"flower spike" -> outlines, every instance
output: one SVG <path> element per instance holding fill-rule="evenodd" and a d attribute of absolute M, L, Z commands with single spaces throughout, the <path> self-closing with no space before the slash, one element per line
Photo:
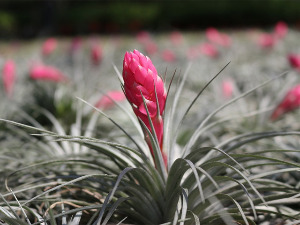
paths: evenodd
<path fill-rule="evenodd" d="M 158 143 L 162 152 L 163 136 L 163 120 L 162 116 L 164 111 L 167 93 L 162 79 L 158 75 L 157 71 L 149 57 L 145 56 L 137 50 L 132 51 L 134 52 L 126 52 L 124 57 L 123 64 L 123 68 L 124 90 L 126 97 L 130 103 L 136 116 L 145 124 L 151 132 L 150 122 L 148 118 L 148 114 L 149 112 L 150 119 L 154 127 L 155 133 L 157 137 Z M 149 146 L 153 158 L 154 157 L 153 150 L 151 145 L 149 145 L 149 141 L 146 140 Z M 147 139 L 147 135 L 145 133 L 145 138 Z M 144 97 L 145 103 L 143 100 Z"/>

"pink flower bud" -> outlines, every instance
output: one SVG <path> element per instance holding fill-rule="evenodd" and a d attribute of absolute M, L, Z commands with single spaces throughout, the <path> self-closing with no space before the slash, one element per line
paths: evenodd
<path fill-rule="evenodd" d="M 102 59 L 102 49 L 99 45 L 95 44 L 94 43 L 91 49 L 91 59 L 94 65 L 96 65 L 100 64 L 100 63 Z"/>
<path fill-rule="evenodd" d="M 173 31 L 170 35 L 170 39 L 173 45 L 178 45 L 182 44 L 183 40 L 183 38 L 182 33 L 181 33 L 178 31 Z"/>
<path fill-rule="evenodd" d="M 162 150 L 163 134 L 163 121 L 162 116 L 164 111 L 166 99 L 167 94 L 162 79 L 158 75 L 156 69 L 149 58 L 138 51 L 134 50 L 133 52 L 126 52 L 124 57 L 123 64 L 123 70 L 124 88 L 125 94 L 135 113 L 138 118 L 143 121 L 149 130 L 151 131 L 150 123 L 147 116 L 147 112 L 145 108 L 142 96 L 145 98 L 146 103 L 149 114 L 154 127 L 155 132 L 158 139 L 159 145 Z M 147 142 L 149 146 L 153 157 L 153 153 L 151 145 L 147 139 L 147 133 L 145 136 Z"/>
<path fill-rule="evenodd" d="M 188 59 L 192 60 L 198 58 L 200 54 L 200 53 L 199 49 L 195 46 L 190 47 L 186 52 L 186 55 Z"/>
<path fill-rule="evenodd" d="M 174 62 L 176 59 L 176 57 L 173 51 L 169 49 L 165 49 L 167 50 L 164 50 L 161 54 L 162 59 L 167 62 Z"/>
<path fill-rule="evenodd" d="M 150 33 L 147 31 L 140 31 L 137 35 L 136 37 L 138 41 L 139 42 L 143 44 L 144 44 L 151 40 Z"/>
<path fill-rule="evenodd" d="M 271 116 L 271 120 L 275 120 L 284 114 L 297 108 L 300 107 L 300 84 L 290 89 L 292 90 L 289 90 L 283 99 L 275 109 L 272 114 Z"/>
<path fill-rule="evenodd" d="M 50 38 L 46 40 L 43 44 L 42 49 L 42 53 L 44 56 L 48 56 L 49 55 L 56 49 L 57 45 L 57 40 L 53 38 Z"/>
<path fill-rule="evenodd" d="M 95 105 L 95 107 L 103 109 L 108 109 L 114 106 L 114 101 L 116 102 L 120 102 L 124 100 L 125 100 L 125 96 L 123 92 L 121 91 L 111 91 L 106 94 L 107 95 L 102 96 L 102 97 Z"/>
<path fill-rule="evenodd" d="M 146 43 L 145 44 L 145 50 L 148 55 L 151 55 L 156 53 L 157 51 L 157 46 L 155 42 L 151 41 L 150 41 Z"/>
<path fill-rule="evenodd" d="M 265 48 L 271 48 L 276 44 L 276 40 L 272 34 L 264 33 L 262 34 L 258 37 L 257 43 L 260 47 Z"/>
<path fill-rule="evenodd" d="M 14 61 L 10 60 L 7 60 L 4 64 L 3 68 L 2 77 L 5 90 L 5 91 L 7 95 L 11 96 L 13 89 L 13 88 L 15 81 L 15 65 Z"/>
<path fill-rule="evenodd" d="M 35 80 L 45 80 L 57 82 L 67 81 L 68 79 L 62 73 L 62 72 L 55 68 L 50 66 L 42 65 L 34 65 L 30 70 L 30 77 Z"/>
<path fill-rule="evenodd" d="M 291 66 L 296 69 L 300 70 L 300 54 L 289 54 L 288 56 L 288 60 Z"/>
<path fill-rule="evenodd" d="M 206 31 L 206 36 L 209 41 L 216 44 L 221 46 L 228 47 L 231 45 L 231 40 L 229 36 L 227 34 L 221 33 L 216 29 L 214 28 L 208 28 Z"/>
<path fill-rule="evenodd" d="M 226 98 L 231 98 L 233 94 L 234 86 L 233 81 L 231 80 L 226 80 L 222 82 L 222 88 L 223 96 Z"/>
<path fill-rule="evenodd" d="M 276 37 L 280 39 L 284 38 L 286 35 L 288 31 L 288 29 L 287 24 L 281 21 L 279 22 L 275 25 L 275 27 L 274 32 Z"/>
<path fill-rule="evenodd" d="M 83 43 L 81 42 L 83 42 L 81 38 L 80 37 L 76 37 L 72 39 L 70 46 L 70 50 L 71 54 L 74 53 L 80 49 Z"/>
<path fill-rule="evenodd" d="M 200 45 L 199 46 L 199 50 L 201 54 L 202 52 L 202 54 L 210 57 L 215 58 L 219 55 L 219 53 L 216 47 L 213 45 L 209 43 L 204 43 Z"/>

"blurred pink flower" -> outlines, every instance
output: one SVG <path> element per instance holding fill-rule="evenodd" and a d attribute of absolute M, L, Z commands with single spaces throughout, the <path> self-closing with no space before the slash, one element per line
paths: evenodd
<path fill-rule="evenodd" d="M 158 74 L 155 68 L 150 59 L 139 52 L 140 51 L 135 50 L 132 52 L 126 52 L 123 63 L 123 69 L 124 89 L 127 99 L 131 105 L 135 114 L 147 127 L 151 131 L 150 123 L 147 116 L 147 112 L 144 105 L 143 96 L 145 99 L 146 105 L 148 109 L 150 118 L 153 124 L 154 128 L 159 144 L 159 146 L 162 151 L 163 138 L 163 113 L 164 111 L 167 93 L 165 88 L 164 83 Z M 146 132 L 144 132 L 146 141 L 150 149 L 153 159 L 154 156 L 151 143 L 150 138 Z M 167 159 L 163 152 L 162 153 L 164 160 L 166 166 L 167 164 Z"/>
<path fill-rule="evenodd" d="M 56 49 L 57 45 L 57 40 L 54 38 L 50 38 L 48 39 L 43 43 L 42 48 L 42 53 L 44 56 L 48 56 L 49 55 Z"/>
<path fill-rule="evenodd" d="M 271 116 L 271 120 L 275 120 L 277 119 L 284 114 L 291 111 L 296 109 L 296 108 L 300 107 L 300 84 L 298 84 L 287 92 L 287 93 L 283 99 L 275 109 L 272 114 Z"/>
<path fill-rule="evenodd" d="M 148 41 L 150 42 L 145 43 L 145 50 L 148 55 L 151 55 L 156 53 L 158 49 L 156 43 L 152 41 Z"/>
<path fill-rule="evenodd" d="M 222 83 L 222 92 L 224 97 L 227 98 L 231 98 L 233 94 L 234 86 L 234 85 L 233 81 L 228 79 L 229 80 L 224 80 Z"/>
<path fill-rule="evenodd" d="M 80 37 L 77 37 L 73 38 L 70 45 L 70 49 L 71 53 L 73 53 L 80 49 L 82 45 L 82 39 Z"/>
<path fill-rule="evenodd" d="M 137 35 L 136 37 L 138 41 L 139 42 L 144 44 L 151 40 L 150 33 L 147 31 L 140 31 Z"/>
<path fill-rule="evenodd" d="M 276 37 L 280 39 L 284 38 L 286 35 L 288 31 L 288 27 L 287 24 L 281 21 L 279 22 L 275 25 L 274 32 Z"/>
<path fill-rule="evenodd" d="M 296 69 L 300 71 L 300 54 L 289 54 L 288 56 L 288 60 L 291 66 Z"/>
<path fill-rule="evenodd" d="M 198 48 L 199 48 L 200 53 L 204 54 L 205 55 L 210 57 L 215 58 L 219 55 L 219 53 L 217 49 L 213 44 L 207 43 L 202 43 L 204 44 L 200 44 Z"/>
<path fill-rule="evenodd" d="M 109 109 L 115 105 L 114 101 L 116 102 L 120 102 L 124 100 L 125 100 L 125 96 L 123 92 L 124 91 L 110 91 L 99 99 L 99 100 L 95 105 L 95 107 L 103 109 Z"/>
<path fill-rule="evenodd" d="M 43 65 L 39 64 L 40 65 L 33 65 L 30 70 L 30 78 L 34 79 L 35 80 L 46 80 L 50 81 L 59 82 L 67 81 L 68 79 L 67 77 L 62 74 L 62 72 L 55 68 L 55 67 Z"/>
<path fill-rule="evenodd" d="M 169 62 L 174 62 L 176 59 L 175 53 L 171 50 L 169 49 L 165 49 L 167 50 L 162 51 L 161 56 L 164 61 Z"/>
<path fill-rule="evenodd" d="M 173 31 L 170 35 L 170 39 L 171 41 L 174 45 L 178 45 L 182 44 L 183 40 L 183 36 L 181 32 L 177 31 Z"/>
<path fill-rule="evenodd" d="M 216 29 L 211 27 L 206 30 L 206 35 L 207 39 L 211 42 L 225 47 L 229 47 L 231 44 L 231 39 L 227 34 L 221 33 Z"/>
<path fill-rule="evenodd" d="M 13 87 L 15 82 L 15 64 L 13 60 L 7 60 L 4 64 L 2 74 L 3 83 L 5 90 L 6 94 L 9 96 L 11 96 L 13 91 Z"/>
<path fill-rule="evenodd" d="M 198 56 L 199 58 L 200 52 L 200 51 L 197 47 L 193 46 L 194 47 L 190 47 L 187 51 L 186 54 L 188 59 L 192 60 L 197 58 Z"/>
<path fill-rule="evenodd" d="M 99 65 L 102 60 L 103 55 L 102 52 L 102 48 L 97 44 L 93 44 L 91 48 L 91 59 L 94 65 Z"/>
<path fill-rule="evenodd" d="M 231 45 L 232 41 L 230 37 L 226 34 L 221 34 L 222 39 L 220 40 L 222 40 L 220 44 L 221 45 L 227 47 L 229 47 Z"/>
<path fill-rule="evenodd" d="M 276 44 L 276 40 L 274 36 L 271 34 L 266 33 L 262 33 L 258 38 L 257 43 L 260 47 L 265 48 L 271 48 Z"/>

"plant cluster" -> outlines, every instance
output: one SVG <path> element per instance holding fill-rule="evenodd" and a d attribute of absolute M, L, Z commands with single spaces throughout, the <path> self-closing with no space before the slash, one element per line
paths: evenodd
<path fill-rule="evenodd" d="M 297 120 L 299 113 L 299 86 L 293 86 L 298 78 L 297 71 L 280 74 L 284 66 L 278 64 L 277 52 L 284 51 L 280 46 L 276 49 L 254 49 L 244 36 L 232 40 L 233 49 L 240 52 L 246 42 L 253 53 L 260 53 L 259 75 L 251 73 L 249 64 L 237 65 L 237 71 L 222 62 L 232 54 L 226 45 L 218 47 L 219 58 L 205 54 L 202 46 L 199 51 L 202 55 L 190 58 L 184 66 L 181 53 L 190 47 L 177 47 L 185 41 L 178 33 L 173 35 L 176 57 L 162 63 L 156 52 L 149 58 L 137 50 L 127 51 L 133 45 L 124 37 L 124 47 L 116 39 L 107 49 L 101 48 L 92 40 L 89 50 L 91 62 L 87 61 L 87 49 L 77 52 L 83 45 L 79 39 L 73 39 L 66 61 L 55 55 L 56 41 L 51 39 L 44 43 L 40 57 L 44 61 L 30 66 L 9 62 L 6 71 L 8 79 L 5 84 L 6 99 L 1 105 L 2 114 L 0 134 L 1 141 L 0 212 L 0 224 L 43 224 L 93 225 L 104 224 L 226 224 L 300 224 L 299 189 L 300 150 L 299 140 L 300 130 Z M 210 28 L 210 46 L 216 40 L 220 43 L 231 43 L 226 35 Z M 137 37 L 139 47 L 146 48 L 153 40 L 145 33 Z M 14 77 L 10 75 L 23 66 L 30 75 Z M 115 77 L 99 77 L 99 71 L 110 74 L 117 73 Z M 56 62 L 58 66 L 65 65 L 61 70 L 48 65 L 47 62 Z M 170 75 L 170 70 L 180 62 L 183 66 L 182 71 L 178 68 Z M 219 67 L 214 76 L 207 65 Z M 299 34 L 295 31 L 289 41 L 296 40 Z M 110 60 L 117 56 L 117 65 L 111 65 Z M 246 61 L 256 61 L 250 55 L 245 56 Z M 168 71 L 160 72 L 164 65 L 169 65 Z M 26 54 L 37 51 L 27 48 Z M 267 73 L 268 63 L 274 65 Z M 163 38 L 156 43 L 165 43 Z M 118 63 L 123 66 L 120 73 Z M 121 90 L 115 90 L 121 83 Z"/>

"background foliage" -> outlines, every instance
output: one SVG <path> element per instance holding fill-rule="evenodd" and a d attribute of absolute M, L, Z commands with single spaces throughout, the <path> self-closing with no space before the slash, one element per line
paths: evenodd
<path fill-rule="evenodd" d="M 279 20 L 285 21 L 292 25 L 299 25 L 300 21 L 299 10 L 300 12 L 300 1 L 290 0 L 247 0 L 240 1 L 234 0 L 215 0 L 211 1 L 205 0 L 196 1 L 192 0 L 182 1 L 172 1 L 168 0 L 158 1 L 116 1 L 112 0 L 108 1 L 80 1 L 66 0 L 62 1 L 54 0 L 16 1 L 4 0 L 0 2 L 0 24 L 2 37 L 33 37 L 50 34 L 53 35 L 73 35 L 93 33 L 127 32 L 134 32 L 140 29 L 149 29 L 154 31 L 158 31 L 172 29 L 195 29 L 204 28 L 208 26 L 227 27 L 239 27 L 263 25 L 267 26 L 273 24 Z"/>

